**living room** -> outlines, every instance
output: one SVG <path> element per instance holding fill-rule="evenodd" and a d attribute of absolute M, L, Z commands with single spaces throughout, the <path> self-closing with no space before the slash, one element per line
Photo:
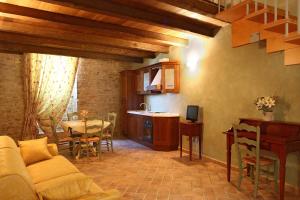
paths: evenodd
<path fill-rule="evenodd" d="M 0 188 L 5 199 L 170 199 L 299 199 L 300 175 L 299 161 L 300 125 L 300 96 L 299 23 L 296 18 L 300 12 L 300 3 L 296 1 L 219 1 L 197 0 L 186 1 L 152 0 L 141 2 L 137 0 L 90 1 L 72 0 L 55 1 L 43 0 L 0 0 L 0 73 L 2 77 L 0 81 L 0 141 L 1 159 Z M 239 157 L 239 151 L 246 146 L 237 141 L 249 127 L 248 150 L 256 152 L 254 162 Z M 196 108 L 196 118 L 189 116 L 189 108 Z M 189 136 L 195 130 L 196 137 Z"/>

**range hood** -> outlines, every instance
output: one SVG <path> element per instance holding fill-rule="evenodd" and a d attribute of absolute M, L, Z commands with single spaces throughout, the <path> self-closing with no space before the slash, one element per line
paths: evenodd
<path fill-rule="evenodd" d="M 162 71 L 163 70 L 159 69 L 156 74 L 150 85 L 147 88 L 147 90 L 161 90 L 162 88 L 161 80 L 162 78 Z"/>

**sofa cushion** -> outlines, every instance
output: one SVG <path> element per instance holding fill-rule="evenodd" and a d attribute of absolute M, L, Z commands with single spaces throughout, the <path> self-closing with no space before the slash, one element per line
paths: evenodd
<path fill-rule="evenodd" d="M 66 175 L 79 172 L 79 170 L 69 161 L 64 157 L 59 155 L 57 156 L 53 156 L 51 159 L 42 161 L 31 165 L 27 166 L 27 169 L 32 179 L 34 184 L 35 184 L 55 178 Z"/>
<path fill-rule="evenodd" d="M 28 165 L 44 160 L 50 159 L 53 156 L 49 153 L 47 143 L 47 137 L 43 137 L 45 138 L 35 139 L 33 140 L 19 141 L 20 151 L 24 161 L 26 165 Z"/>
<path fill-rule="evenodd" d="M 40 199 L 55 200 L 61 200 L 76 199 L 80 197 L 89 193 L 89 189 L 91 186 L 93 182 L 91 178 L 81 173 L 74 173 L 64 176 L 62 176 L 45 181 L 39 183 L 35 185 L 37 193 Z"/>

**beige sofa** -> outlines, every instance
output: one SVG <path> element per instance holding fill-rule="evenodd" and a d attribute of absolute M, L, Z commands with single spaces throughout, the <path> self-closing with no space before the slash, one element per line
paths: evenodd
<path fill-rule="evenodd" d="M 56 145 L 48 145 L 48 148 L 53 157 L 47 160 L 32 164 L 26 167 L 20 153 L 19 149 L 13 139 L 7 136 L 0 136 L 0 200 L 29 200 L 46 199 L 37 194 L 38 192 L 44 188 L 56 186 L 64 184 L 64 180 L 71 180 L 77 177 L 88 177 L 82 173 L 70 162 L 65 157 L 58 155 L 58 154 Z M 86 194 L 75 198 L 81 200 L 115 200 L 120 199 L 120 193 L 116 190 L 104 191 L 91 181 L 92 182 L 88 188 Z M 75 194 L 71 194 L 70 199 L 75 199 L 71 196 Z M 64 193 L 70 191 L 64 191 Z"/>

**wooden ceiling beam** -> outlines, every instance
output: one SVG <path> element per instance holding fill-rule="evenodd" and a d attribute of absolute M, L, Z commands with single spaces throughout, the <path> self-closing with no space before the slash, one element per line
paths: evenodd
<path fill-rule="evenodd" d="M 149 51 L 154 52 L 167 53 L 169 49 L 169 46 L 164 46 L 153 44 L 130 41 L 121 39 L 96 35 L 94 34 L 89 34 L 81 33 L 73 31 L 66 31 L 53 28 L 44 27 L 26 24 L 22 23 L 22 20 L 3 17 L 0 17 L 0 31 L 9 32 L 20 33 L 35 36 L 51 38 L 55 39 L 59 39 L 73 42 L 92 43 L 102 45 L 107 45 L 111 46 L 131 49 Z"/>
<path fill-rule="evenodd" d="M 187 1 L 179 0 L 155 0 L 157 1 L 177 7 L 182 9 L 189 10 L 189 11 L 197 13 L 202 14 L 216 15 L 218 12 L 218 4 L 208 0 L 185 0 Z"/>
<path fill-rule="evenodd" d="M 91 52 L 78 50 L 74 50 L 64 49 L 49 47 L 44 47 L 32 45 L 17 44 L 8 42 L 1 42 L 0 45 L 0 51 L 6 52 L 23 53 L 39 53 L 56 55 L 60 55 L 76 57 L 90 58 L 95 59 L 114 60 L 118 61 L 127 62 L 142 63 L 143 59 L 142 58 L 134 57 L 123 56 L 121 55 L 107 54 Z"/>
<path fill-rule="evenodd" d="M 151 8 L 152 11 L 146 10 L 150 8 L 146 7 L 145 6 L 145 10 L 141 9 L 141 5 L 136 4 L 140 8 L 136 8 L 131 6 L 125 5 L 125 3 L 115 2 L 112 0 L 88 0 L 90 1 L 82 0 L 38 0 L 41 1 L 76 8 L 83 10 L 101 13 L 110 16 L 132 20 L 137 21 L 148 24 L 159 26 L 165 28 L 179 31 L 183 32 L 194 33 L 208 36 L 213 37 L 220 28 L 220 27 L 209 23 L 166 11 L 161 10 L 156 8 Z"/>
<path fill-rule="evenodd" d="M 50 47 L 66 49 L 77 50 L 88 51 L 98 53 L 121 55 L 132 57 L 137 57 L 154 58 L 155 54 L 152 52 L 133 50 L 132 49 L 118 48 L 103 45 L 99 45 L 88 43 L 84 43 L 67 41 L 63 40 L 41 37 L 32 36 L 21 34 L 16 33 L 2 32 L 0 30 L 0 42 L 9 42 L 18 44 L 29 45 L 41 46 L 46 47 Z"/>
<path fill-rule="evenodd" d="M 161 44 L 171 45 L 178 46 L 184 46 L 187 44 L 187 40 L 182 38 L 176 37 L 154 32 L 132 28 L 98 21 L 92 20 L 85 18 L 74 16 L 57 13 L 27 7 L 5 3 L 0 2 L 0 12 L 30 17 L 55 22 L 61 23 L 69 25 L 73 25 L 77 26 L 78 30 L 83 29 L 89 29 L 85 31 L 93 32 L 100 35 L 114 37 L 135 41 L 148 43 Z"/>
<path fill-rule="evenodd" d="M 21 23 L 32 25 L 43 27 L 47 27 L 56 29 L 60 30 L 71 31 L 81 33 L 97 35 L 101 36 L 110 37 L 131 41 L 161 45 L 186 46 L 188 42 L 187 41 L 189 40 L 175 37 L 173 37 L 179 40 L 170 40 L 169 35 L 168 37 L 164 39 L 165 34 L 158 34 L 161 39 L 148 38 L 146 34 L 142 31 L 139 35 L 145 34 L 144 37 L 134 35 L 130 33 L 119 32 L 106 29 L 102 29 L 91 27 L 83 27 L 83 26 L 67 24 L 44 20 L 32 20 L 32 18 L 29 19 L 25 19 L 19 20 L 23 22 Z M 17 15 L 13 15 L 14 17 Z"/>

